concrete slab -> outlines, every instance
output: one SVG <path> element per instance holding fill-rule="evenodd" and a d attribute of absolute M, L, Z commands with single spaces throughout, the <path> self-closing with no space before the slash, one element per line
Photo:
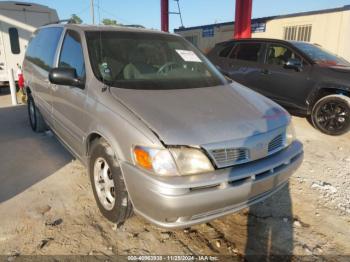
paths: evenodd
<path fill-rule="evenodd" d="M 0 188 L 0 203 L 9 199 L 19 194 L 36 183 L 53 174 L 72 160 L 72 156 L 62 147 L 56 139 L 49 135 L 43 134 L 35 134 L 30 128 L 27 115 L 27 110 L 26 105 L 10 106 L 11 102 L 8 95 L 4 96 L 0 96 Z"/>

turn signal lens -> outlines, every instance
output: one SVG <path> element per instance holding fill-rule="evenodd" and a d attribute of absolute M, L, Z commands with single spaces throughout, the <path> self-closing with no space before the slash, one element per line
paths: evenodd
<path fill-rule="evenodd" d="M 136 146 L 134 149 L 134 155 L 135 163 L 140 167 L 153 172 L 159 175 L 164 176 L 174 176 L 179 175 L 173 158 L 170 153 L 167 149 L 161 149 L 144 147 L 140 146 Z"/>
<path fill-rule="evenodd" d="M 148 170 L 152 170 L 153 169 L 152 162 L 152 158 L 148 152 L 142 148 L 140 147 L 135 147 L 134 152 L 135 159 L 137 163 L 139 166 Z"/>

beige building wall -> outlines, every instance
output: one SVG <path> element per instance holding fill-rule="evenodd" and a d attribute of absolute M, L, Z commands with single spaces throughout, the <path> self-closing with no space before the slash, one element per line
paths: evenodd
<path fill-rule="evenodd" d="M 269 38 L 284 39 L 284 27 L 293 26 L 312 25 L 312 29 L 310 42 L 318 44 L 330 51 L 350 61 L 350 10 L 341 11 L 300 16 L 275 18 L 266 22 L 266 31 L 264 32 L 253 33 L 251 37 L 258 38 Z M 181 36 L 189 37 L 193 36 L 197 38 L 197 44 L 198 48 L 205 52 L 211 49 L 216 43 L 232 39 L 234 26 L 232 25 L 214 25 L 215 35 L 214 37 L 202 37 L 202 28 L 178 32 Z"/>
<path fill-rule="evenodd" d="M 272 38 L 283 39 L 284 35 L 284 27 L 289 26 L 312 25 L 311 39 L 310 42 L 318 44 L 328 50 L 345 58 L 350 61 L 350 10 L 348 11 L 337 12 L 303 16 L 282 18 L 268 21 L 266 27 L 266 32 L 252 34 L 253 37 L 260 38 Z"/>
<path fill-rule="evenodd" d="M 348 12 L 343 12 L 342 19 L 342 24 L 340 28 L 339 45 L 338 50 L 336 53 L 343 57 L 349 61 L 350 61 L 350 11 L 346 11 Z"/>
<path fill-rule="evenodd" d="M 197 39 L 197 47 L 205 53 L 215 46 L 215 44 L 221 42 L 226 41 L 233 38 L 233 25 L 228 25 L 230 26 L 215 26 L 214 29 L 214 37 L 207 37 L 203 38 L 202 35 L 202 29 L 200 28 L 187 31 L 183 31 L 179 34 L 183 36 L 184 37 L 193 37 Z"/>

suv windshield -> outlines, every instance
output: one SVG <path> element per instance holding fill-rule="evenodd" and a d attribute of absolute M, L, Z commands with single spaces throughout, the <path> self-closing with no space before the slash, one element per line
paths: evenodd
<path fill-rule="evenodd" d="M 307 55 L 316 63 L 321 65 L 334 66 L 350 66 L 350 63 L 344 59 L 329 52 L 325 50 L 318 46 L 312 44 L 299 42 L 292 42 L 292 44 L 301 50 Z"/>
<path fill-rule="evenodd" d="M 186 41 L 180 37 L 170 35 L 155 33 L 131 32 L 107 31 L 88 31 L 86 35 L 91 64 L 95 75 L 99 80 L 116 87 L 124 88 L 147 89 L 164 89 L 189 88 L 215 86 L 227 83 L 225 79 L 206 58 Z"/>

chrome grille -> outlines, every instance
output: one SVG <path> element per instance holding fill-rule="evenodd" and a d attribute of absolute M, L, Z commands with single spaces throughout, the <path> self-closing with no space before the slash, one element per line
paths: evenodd
<path fill-rule="evenodd" d="M 270 141 L 269 145 L 268 146 L 268 152 L 270 153 L 275 152 L 283 148 L 284 142 L 284 138 L 282 134 L 279 135 Z"/>
<path fill-rule="evenodd" d="M 225 166 L 230 165 L 237 164 L 241 162 L 245 162 L 249 157 L 248 149 L 244 148 L 225 148 L 223 149 L 219 149 L 211 150 L 210 153 L 218 166 Z"/>
<path fill-rule="evenodd" d="M 218 168 L 223 168 L 253 161 L 267 157 L 283 149 L 285 144 L 285 133 L 278 134 L 277 131 L 274 135 L 270 135 L 266 138 L 254 138 L 246 143 L 245 142 L 245 147 L 230 147 L 226 148 L 222 146 L 215 148 L 208 148 L 207 151 L 211 158 Z"/>

